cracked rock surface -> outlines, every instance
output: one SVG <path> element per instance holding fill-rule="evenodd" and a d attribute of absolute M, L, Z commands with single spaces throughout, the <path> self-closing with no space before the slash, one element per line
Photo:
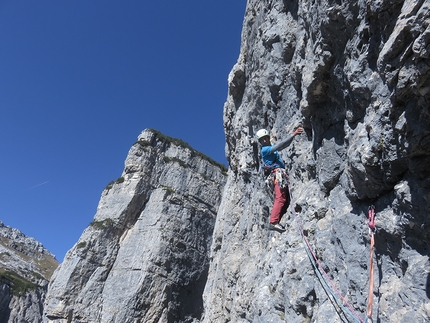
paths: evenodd
<path fill-rule="evenodd" d="M 373 322 L 428 322 L 430 318 L 430 270 L 429 253 L 430 231 L 430 179 L 429 48 L 430 1 L 417 0 L 345 1 L 326 0 L 314 1 L 248 0 L 244 21 L 240 55 L 229 76 L 229 92 L 224 108 L 224 124 L 226 135 L 226 151 L 230 169 L 214 231 L 209 274 L 204 294 L 205 315 L 201 322 L 365 322 L 369 287 L 369 230 L 367 224 L 367 211 L 370 205 L 375 205 L 376 221 L 374 268 Z M 283 235 L 267 230 L 268 219 L 272 205 L 271 195 L 267 193 L 260 169 L 259 147 L 254 138 L 256 132 L 262 128 L 269 129 L 274 142 L 292 133 L 297 125 L 303 125 L 305 133 L 295 138 L 291 146 L 281 152 L 289 173 L 294 208 L 290 207 L 282 222 L 288 229 Z M 296 222 L 296 215 L 310 246 L 333 285 L 351 306 L 353 317 L 344 311 L 329 297 L 308 256 Z"/>
<path fill-rule="evenodd" d="M 43 305 L 46 295 L 48 283 L 54 271 L 59 264 L 54 255 L 44 248 L 42 244 L 33 238 L 27 236 L 17 229 L 6 226 L 0 220 L 0 322 L 5 323 L 19 323 L 24 322 L 41 323 L 43 319 Z"/>
<path fill-rule="evenodd" d="M 228 94 L 224 109 L 224 125 L 229 173 L 182 143 L 150 130 L 144 130 L 130 150 L 122 176 L 108 185 L 102 195 L 94 220 L 67 255 L 51 281 L 45 306 L 46 322 L 154 322 L 255 323 L 362 322 L 366 320 L 369 295 L 370 245 L 367 211 L 373 204 L 376 214 L 372 318 L 373 322 L 424 323 L 430 319 L 430 264 L 429 260 L 430 158 L 430 72 L 430 0 L 424 0 L 320 0 L 248 0 L 244 20 L 239 58 L 228 77 Z M 259 147 L 254 137 L 259 128 L 267 128 L 275 142 L 292 133 L 299 124 L 306 130 L 281 154 L 289 171 L 292 205 L 282 220 L 288 231 L 282 234 L 266 229 L 274 197 L 266 189 L 260 166 Z M 313 252 L 325 274 L 320 277 L 307 252 Z M 344 298 L 340 303 L 329 293 L 325 281 Z M 301 231 L 309 244 L 303 242 Z"/>
<path fill-rule="evenodd" d="M 119 179 L 109 184 L 103 192 L 94 220 L 83 233 L 77 243 L 66 255 L 64 260 L 51 281 L 45 307 L 46 322 L 189 322 L 200 317 L 203 309 L 202 294 L 206 282 L 209 263 L 208 253 L 217 211 L 226 177 L 225 170 L 208 158 L 195 151 L 182 142 L 148 129 L 139 134 L 138 141 L 131 148 L 127 157 L 123 174 Z"/>

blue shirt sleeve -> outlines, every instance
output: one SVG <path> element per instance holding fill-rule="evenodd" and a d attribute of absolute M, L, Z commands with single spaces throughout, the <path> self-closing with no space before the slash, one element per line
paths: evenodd
<path fill-rule="evenodd" d="M 262 158 L 265 165 L 270 167 L 271 168 L 285 168 L 285 166 L 282 160 L 278 151 L 273 151 L 272 147 L 274 146 L 265 146 L 261 148 L 261 152 Z"/>
<path fill-rule="evenodd" d="M 292 142 L 294 138 L 294 136 L 292 135 L 290 135 L 283 140 L 276 144 L 272 146 L 271 147 L 272 152 L 279 151 L 284 149 L 289 146 Z"/>

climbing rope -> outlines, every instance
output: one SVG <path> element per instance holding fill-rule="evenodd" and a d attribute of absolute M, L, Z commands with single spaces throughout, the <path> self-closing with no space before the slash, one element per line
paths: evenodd
<path fill-rule="evenodd" d="M 298 216 L 295 210 L 295 205 L 290 189 L 289 191 L 291 204 L 298 228 L 300 232 L 302 240 L 306 247 L 305 249 L 308 256 L 320 280 L 328 293 L 333 297 L 340 308 L 351 317 L 355 321 L 359 323 L 366 323 L 358 314 L 341 293 L 336 287 L 322 266 L 312 249 L 304 233 Z"/>
<path fill-rule="evenodd" d="M 374 218 L 374 206 L 370 206 L 368 210 L 368 223 L 370 234 L 370 253 L 369 276 L 369 294 L 368 299 L 367 312 L 366 323 L 368 322 L 372 323 L 372 316 L 373 296 L 374 276 L 373 261 L 374 239 L 375 227 L 376 229 Z"/>

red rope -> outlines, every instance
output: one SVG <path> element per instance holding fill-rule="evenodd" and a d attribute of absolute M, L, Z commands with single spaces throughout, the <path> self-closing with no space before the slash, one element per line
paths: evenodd
<path fill-rule="evenodd" d="M 374 217 L 374 206 L 370 206 L 372 207 L 369 207 L 368 214 L 368 225 L 371 230 L 374 230 L 376 226 L 375 224 Z"/>
<path fill-rule="evenodd" d="M 369 293 L 367 309 L 367 316 L 370 320 L 372 318 L 372 314 L 373 296 L 374 275 L 373 274 L 374 269 L 373 268 L 373 259 L 374 239 L 374 233 L 372 230 L 370 233 L 370 240 L 371 244 L 370 253 L 370 267 L 369 272 L 370 270 L 369 276 L 370 274 L 369 283 Z"/>
<path fill-rule="evenodd" d="M 328 281 L 331 286 L 331 287 L 341 299 L 355 317 L 357 319 L 362 323 L 366 323 L 364 321 L 358 314 L 354 309 L 353 307 L 336 287 L 334 283 L 330 278 L 324 269 L 322 265 L 318 259 L 304 233 L 303 229 L 298 216 L 295 210 L 294 204 L 295 206 L 295 204 L 290 190 L 290 198 L 293 212 L 295 216 L 297 225 L 298 225 L 302 238 L 315 261 L 318 266 L 318 268 L 323 275 L 327 282 Z"/>
<path fill-rule="evenodd" d="M 374 235 L 376 224 L 375 226 L 374 215 L 374 206 L 370 206 L 368 212 L 368 224 L 370 231 L 370 253 L 369 276 L 369 292 L 367 310 L 367 317 L 371 322 L 372 314 L 373 301 L 374 281 L 374 273 L 373 262 L 374 240 Z"/>

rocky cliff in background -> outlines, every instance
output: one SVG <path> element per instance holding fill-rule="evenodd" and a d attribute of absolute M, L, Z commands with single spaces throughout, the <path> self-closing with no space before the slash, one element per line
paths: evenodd
<path fill-rule="evenodd" d="M 5 323 L 21 323 L 25 322 L 37 323 L 42 322 L 43 306 L 49 280 L 59 263 L 51 253 L 43 247 L 41 243 L 30 237 L 25 236 L 22 232 L 17 229 L 6 226 L 0 221 L 0 322 Z"/>
<path fill-rule="evenodd" d="M 429 258 L 430 224 L 428 213 L 430 206 L 430 118 L 429 113 L 430 91 L 430 1 L 417 0 L 341 1 L 248 0 L 243 27 L 240 56 L 229 76 L 227 101 L 224 107 L 227 158 L 230 166 L 227 177 L 221 167 L 183 143 L 151 130 L 144 131 L 129 152 L 122 176 L 104 190 L 94 219 L 52 277 L 45 306 L 45 322 L 205 322 L 289 322 L 371 322 L 421 323 L 430 321 L 430 265 Z M 257 129 L 270 129 L 274 142 L 284 137 L 300 124 L 306 129 L 282 154 L 289 172 L 293 203 L 282 221 L 289 230 L 282 234 L 268 230 L 267 225 L 273 197 L 267 192 L 260 168 L 259 147 L 254 137 Z M 370 244 L 366 213 L 373 204 L 376 212 L 373 300 L 369 305 L 370 263 Z"/>
<path fill-rule="evenodd" d="M 109 184 L 103 192 L 94 220 L 83 233 L 79 240 L 72 249 L 68 251 L 62 264 L 54 274 L 45 305 L 46 322 L 190 322 L 201 317 L 203 306 L 202 294 L 206 282 L 209 263 L 209 251 L 216 216 L 226 178 L 226 169 L 181 141 L 167 137 L 154 130 L 145 130 L 140 135 L 137 142 L 132 146 L 126 159 L 123 174 L 119 179 Z"/>
<path fill-rule="evenodd" d="M 430 321 L 430 269 L 429 254 L 430 232 L 430 119 L 429 114 L 430 92 L 430 1 L 416 0 L 343 1 L 339 0 L 248 0 L 243 27 L 240 56 L 229 77 L 229 93 L 224 109 L 224 122 L 227 144 L 226 151 L 230 167 L 228 179 L 217 218 L 211 250 L 211 264 L 204 296 L 204 323 L 215 322 L 365 322 L 369 287 L 369 233 L 366 216 L 369 207 L 374 204 L 376 212 L 376 224 L 374 268 L 373 322 L 422 323 Z M 296 137 L 292 145 L 281 153 L 289 170 L 294 209 L 290 208 L 282 221 L 289 229 L 283 234 L 268 231 L 267 227 L 272 201 L 266 191 L 260 169 L 259 148 L 253 137 L 260 128 L 269 128 L 275 142 L 291 133 L 301 123 L 307 133 Z M 311 264 L 297 224 L 302 225 L 304 235 L 327 275 L 318 278 L 319 271 Z M 339 305 L 329 290 L 337 290 L 344 298 Z"/>

